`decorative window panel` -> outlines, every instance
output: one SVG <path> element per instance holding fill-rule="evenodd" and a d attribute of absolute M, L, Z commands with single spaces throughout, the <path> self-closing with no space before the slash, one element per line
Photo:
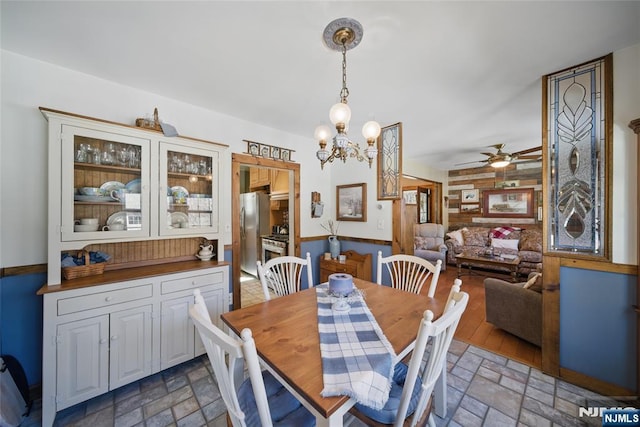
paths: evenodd
<path fill-rule="evenodd" d="M 401 196 L 400 179 L 402 172 L 402 123 L 398 123 L 383 128 L 378 139 L 378 170 L 377 174 L 378 188 L 378 200 L 388 200 L 399 199 Z"/>
<path fill-rule="evenodd" d="M 611 159 L 610 150 L 612 131 L 612 83 L 611 79 L 612 55 L 543 77 L 545 99 L 543 104 L 545 111 L 543 125 L 546 138 L 548 214 L 547 229 L 547 249 L 552 252 L 557 251 L 608 258 L 609 184 L 608 175 Z"/>

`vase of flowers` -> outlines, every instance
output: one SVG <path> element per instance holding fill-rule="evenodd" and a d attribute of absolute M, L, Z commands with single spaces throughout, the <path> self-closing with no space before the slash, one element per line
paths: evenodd
<path fill-rule="evenodd" d="M 337 236 L 339 225 L 337 221 L 335 222 L 332 220 L 328 220 L 326 224 L 321 224 L 321 226 L 331 234 L 328 238 L 329 244 L 329 250 L 332 259 L 337 259 L 340 254 L 340 242 Z"/>

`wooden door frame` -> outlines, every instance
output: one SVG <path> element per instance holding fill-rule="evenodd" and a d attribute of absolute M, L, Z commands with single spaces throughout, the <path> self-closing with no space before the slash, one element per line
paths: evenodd
<path fill-rule="evenodd" d="M 443 183 L 410 175 L 402 174 L 405 176 L 414 178 L 418 181 L 413 185 L 403 185 L 401 176 L 400 185 L 400 198 L 392 200 L 392 254 L 413 254 L 413 250 L 408 251 L 403 245 L 402 240 L 402 234 L 406 226 L 402 212 L 402 203 L 403 201 L 402 192 L 404 188 L 414 187 L 417 189 L 418 186 L 427 187 L 432 189 L 432 204 L 435 203 L 435 198 L 438 197 L 438 202 L 439 210 L 433 214 L 435 220 L 440 219 L 440 224 L 443 224 L 444 204 L 442 200 L 442 191 Z"/>
<path fill-rule="evenodd" d="M 294 203 L 294 213 L 293 230 L 289 228 L 289 236 L 293 237 L 294 247 L 294 256 L 300 256 L 300 244 L 300 163 L 279 161 L 245 154 L 236 153 L 232 153 L 231 175 L 232 181 L 231 195 L 232 209 L 231 213 L 232 217 L 232 285 L 233 303 L 234 309 L 241 308 L 240 275 L 241 277 L 240 260 L 240 174 L 240 166 L 272 168 L 284 170 L 293 171 L 293 188 L 289 188 L 289 201 Z"/>

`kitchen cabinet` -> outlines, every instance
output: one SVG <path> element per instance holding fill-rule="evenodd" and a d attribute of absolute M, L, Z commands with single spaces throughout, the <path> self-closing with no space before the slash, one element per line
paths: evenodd
<path fill-rule="evenodd" d="M 320 256 L 320 283 L 328 282 L 328 275 L 336 273 L 345 273 L 364 280 L 371 281 L 371 254 L 360 254 L 354 251 L 351 250 L 341 253 L 347 257 L 344 263 L 336 259 L 325 260 L 323 255 Z"/>
<path fill-rule="evenodd" d="M 212 320 L 220 326 L 220 315 L 229 310 L 228 285 L 229 281 L 228 266 L 212 261 L 192 261 L 193 266 L 181 266 L 185 270 L 166 274 L 167 266 L 135 269 L 138 276 L 127 280 L 115 280 L 123 275 L 123 271 L 105 272 L 103 276 L 95 276 L 96 284 L 87 285 L 87 278 L 73 280 L 69 289 L 50 291 L 46 285 L 42 289 L 44 298 L 43 347 L 43 426 L 51 426 L 56 412 L 205 353 L 204 349 L 188 313 L 189 304 L 193 304 L 193 289 L 199 288 L 205 300 Z"/>
<path fill-rule="evenodd" d="M 225 152 L 226 145 L 184 137 L 166 137 L 160 132 L 52 110 L 40 108 L 48 123 L 48 229 L 47 282 L 37 293 L 43 296 L 43 338 L 42 425 L 51 426 L 58 411 L 190 359 L 204 351 L 189 316 L 188 308 L 193 302 L 193 289 L 200 288 L 214 321 L 229 308 L 229 265 L 225 263 L 219 198 Z M 107 265 L 103 274 L 61 281 L 61 254 L 85 248 L 90 251 L 113 249 L 119 265 Z M 188 247 L 203 238 L 213 244 L 217 259 L 202 261 L 178 251 L 163 251 L 167 246 Z M 136 254 L 130 261 L 128 254 Z"/>
<path fill-rule="evenodd" d="M 78 250 L 90 244 L 188 237 L 202 237 L 216 243 L 216 255 L 222 260 L 224 249 L 220 225 L 221 217 L 219 205 L 221 174 L 221 154 L 228 148 L 222 144 L 182 137 L 165 137 L 163 133 L 42 108 L 42 113 L 48 121 L 49 144 L 48 219 L 48 284 L 60 283 L 60 252 L 64 250 Z"/>
<path fill-rule="evenodd" d="M 253 167 L 249 169 L 249 173 L 250 189 L 253 189 L 258 187 L 262 187 L 270 185 L 271 174 L 270 173 L 270 169 L 266 168 L 259 168 Z"/>

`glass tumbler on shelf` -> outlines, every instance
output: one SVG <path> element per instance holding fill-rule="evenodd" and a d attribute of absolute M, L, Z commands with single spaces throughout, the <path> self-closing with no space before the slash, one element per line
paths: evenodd
<path fill-rule="evenodd" d="M 129 146 L 127 150 L 128 152 L 128 162 L 129 162 L 128 166 L 131 168 L 138 168 L 140 165 L 140 155 L 139 151 L 136 147 L 132 146 Z"/>

